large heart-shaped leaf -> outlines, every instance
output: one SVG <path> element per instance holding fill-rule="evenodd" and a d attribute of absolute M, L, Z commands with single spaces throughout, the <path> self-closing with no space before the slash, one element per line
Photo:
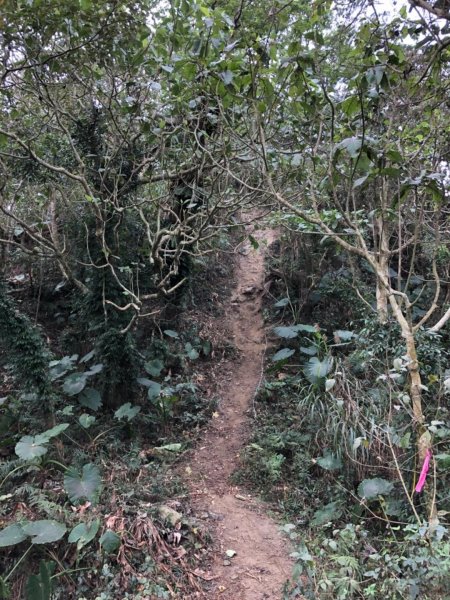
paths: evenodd
<path fill-rule="evenodd" d="M 4 529 L 0 531 L 0 548 L 14 545 L 18 544 L 27 539 L 27 535 L 20 524 L 13 524 L 8 526 Z"/>
<path fill-rule="evenodd" d="M 24 460 L 30 460 L 37 457 L 42 456 L 47 453 L 47 447 L 44 445 L 49 442 L 51 438 L 55 437 L 65 430 L 69 427 L 69 423 L 62 423 L 42 433 L 35 436 L 23 436 L 15 446 L 15 451 L 17 455 L 20 458 Z"/>
<path fill-rule="evenodd" d="M 161 360 L 157 359 L 154 359 L 144 364 L 144 368 L 148 374 L 152 376 L 153 377 L 159 377 L 159 376 L 164 368 L 164 364 Z"/>
<path fill-rule="evenodd" d="M 91 409 L 95 411 L 99 409 L 102 404 L 100 393 L 96 389 L 90 388 L 86 388 L 81 391 L 78 397 L 78 402 L 83 406 Z"/>
<path fill-rule="evenodd" d="M 274 330 L 275 334 L 279 337 L 287 339 L 292 339 L 298 336 L 298 330 L 293 326 L 291 327 L 275 327 Z"/>
<path fill-rule="evenodd" d="M 78 355 L 73 355 L 71 356 L 66 356 L 59 360 L 54 360 L 49 363 L 51 380 L 54 381 L 66 374 L 70 370 L 74 367 L 74 365 L 78 358 Z"/>
<path fill-rule="evenodd" d="M 343 149 L 347 151 L 351 158 L 356 158 L 360 151 L 363 141 L 361 138 L 356 137 L 352 136 L 343 140 L 337 145 L 336 149 Z"/>
<path fill-rule="evenodd" d="M 322 457 L 317 458 L 317 463 L 323 468 L 327 470 L 339 470 L 343 465 L 341 459 L 337 457 L 332 454 L 327 455 Z"/>
<path fill-rule="evenodd" d="M 103 550 L 107 553 L 111 553 L 115 551 L 119 548 L 120 542 L 121 540 L 118 534 L 113 531 L 108 529 L 100 538 L 100 545 Z"/>
<path fill-rule="evenodd" d="M 73 528 L 69 535 L 68 542 L 71 543 L 77 543 L 77 549 L 80 549 L 94 539 L 99 529 L 100 525 L 100 521 L 98 518 L 90 523 L 80 523 Z"/>
<path fill-rule="evenodd" d="M 362 481 L 358 487 L 358 493 L 361 498 L 372 499 L 389 494 L 393 488 L 393 483 L 387 480 L 380 478 L 376 478 L 372 479 L 367 479 Z"/>
<path fill-rule="evenodd" d="M 81 426 L 86 429 L 90 428 L 95 422 L 96 421 L 96 417 L 88 414 L 87 413 L 83 413 L 79 418 L 78 420 Z"/>
<path fill-rule="evenodd" d="M 194 360 L 198 359 L 199 358 L 199 354 L 197 350 L 194 348 L 190 342 L 189 342 L 185 344 L 185 350 L 187 355 L 189 359 Z"/>
<path fill-rule="evenodd" d="M 100 492 L 101 478 L 99 470 L 97 466 L 91 463 L 90 463 L 83 466 L 81 474 L 73 468 L 69 468 L 66 472 L 64 479 L 64 483 L 65 489 L 72 503 L 85 499 L 93 503 L 97 501 Z"/>
<path fill-rule="evenodd" d="M 20 459 L 25 460 L 30 460 L 44 455 L 47 451 L 47 447 L 41 443 L 37 443 L 34 436 L 23 436 L 20 440 L 15 447 L 15 452 Z"/>
<path fill-rule="evenodd" d="M 333 362 L 331 358 L 326 358 L 321 360 L 317 357 L 313 357 L 307 363 L 304 368 L 305 375 L 310 382 L 315 384 L 319 382 L 326 377 L 331 370 Z"/>
<path fill-rule="evenodd" d="M 342 502 L 335 501 L 325 505 L 320 509 L 315 511 L 313 518 L 311 521 L 311 525 L 316 526 L 320 526 L 335 520 L 341 516 L 342 512 Z"/>
<path fill-rule="evenodd" d="M 79 394 L 86 386 L 87 376 L 83 373 L 74 373 L 65 378 L 63 386 L 63 390 L 67 395 L 72 396 Z"/>
<path fill-rule="evenodd" d="M 23 530 L 27 535 L 32 537 L 31 542 L 34 544 L 43 544 L 55 542 L 61 539 L 64 535 L 66 531 L 66 526 L 53 520 L 38 520 L 40 521 L 29 522 L 23 526 Z"/>
<path fill-rule="evenodd" d="M 125 418 L 130 421 L 140 412 L 141 408 L 138 406 L 133 406 L 128 402 L 123 405 L 116 410 L 114 414 L 117 419 L 121 420 Z"/>

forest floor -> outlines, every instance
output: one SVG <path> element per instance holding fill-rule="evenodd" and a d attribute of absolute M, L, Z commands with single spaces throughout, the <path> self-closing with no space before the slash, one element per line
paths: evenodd
<path fill-rule="evenodd" d="M 266 344 L 262 308 L 265 274 L 265 254 L 276 236 L 272 230 L 254 230 L 250 225 L 248 232 L 259 242 L 257 251 L 249 243 L 238 251 L 235 269 L 235 289 L 225 305 L 222 327 L 230 330 L 237 355 L 222 365 L 217 387 L 220 400 L 217 410 L 194 450 L 187 457 L 186 469 L 194 514 L 212 534 L 214 551 L 209 558 L 208 571 L 203 578 L 211 580 L 211 587 L 207 595 L 210 599 L 235 600 L 281 600 L 283 585 L 291 576 L 292 562 L 289 556 L 289 543 L 282 535 L 276 522 L 267 515 L 267 507 L 239 487 L 230 483 L 230 477 L 239 465 L 239 455 L 249 436 L 249 418 L 252 413 L 254 398 L 263 376 L 263 363 Z"/>

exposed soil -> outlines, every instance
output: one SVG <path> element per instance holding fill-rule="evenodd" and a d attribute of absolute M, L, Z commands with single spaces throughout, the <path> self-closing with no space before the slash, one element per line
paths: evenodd
<path fill-rule="evenodd" d="M 230 484 L 229 478 L 238 465 L 239 454 L 249 436 L 248 418 L 253 408 L 253 400 L 262 377 L 262 366 L 265 347 L 265 332 L 261 311 L 264 288 L 264 253 L 274 239 L 274 231 L 250 231 L 261 244 L 256 251 L 249 245 L 239 249 L 235 277 L 237 283 L 234 292 L 225 305 L 224 326 L 231 331 L 238 356 L 223 365 L 222 375 L 218 384 L 220 400 L 217 411 L 192 454 L 188 457 L 187 470 L 194 513 L 211 532 L 215 545 L 209 573 L 205 574 L 205 579 L 211 579 L 211 587 L 207 595 L 208 599 L 237 600 L 281 600 L 283 585 L 290 576 L 292 567 L 287 540 L 283 538 L 278 526 L 265 512 L 265 506 L 254 499 L 244 490 Z M 226 550 L 235 550 L 235 557 L 226 557 Z"/>

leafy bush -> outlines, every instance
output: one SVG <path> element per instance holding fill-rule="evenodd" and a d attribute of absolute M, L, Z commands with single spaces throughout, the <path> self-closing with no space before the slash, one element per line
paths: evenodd
<path fill-rule="evenodd" d="M 51 354 L 38 328 L 32 324 L 29 318 L 18 310 L 2 285 L 0 283 L 0 350 L 5 354 L 7 362 L 12 366 L 15 379 L 20 387 L 27 391 L 36 391 L 40 396 L 49 391 L 49 381 L 48 364 Z"/>

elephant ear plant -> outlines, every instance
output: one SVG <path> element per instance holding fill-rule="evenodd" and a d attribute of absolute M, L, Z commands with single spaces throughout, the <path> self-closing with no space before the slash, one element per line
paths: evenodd
<path fill-rule="evenodd" d="M 47 456 L 53 439 L 59 436 L 69 428 L 69 423 L 61 423 L 35 436 L 28 435 L 21 437 L 15 447 L 15 452 L 20 461 L 18 465 L 8 473 L 0 483 L 0 490 L 9 478 L 19 471 L 42 470 L 54 465 L 64 471 L 64 487 L 71 504 L 77 504 L 81 501 L 87 501 L 95 504 L 99 499 L 102 483 L 99 468 L 93 464 L 85 464 L 80 473 L 72 467 L 67 467 L 58 461 Z M 6 549 L 16 546 L 23 549 L 22 554 L 8 574 L 0 576 L 0 597 L 9 599 L 8 583 L 15 571 L 33 549 L 57 543 L 65 537 L 67 530 L 66 523 L 51 519 L 40 519 L 34 520 L 20 519 L 0 530 L 0 549 Z M 27 600 L 50 600 L 55 563 L 42 560 L 39 566 L 39 572 L 28 577 L 25 587 Z M 83 522 L 73 528 L 68 539 L 68 543 L 77 543 L 78 549 L 93 540 L 99 529 L 99 521 L 95 520 L 89 525 Z"/>

